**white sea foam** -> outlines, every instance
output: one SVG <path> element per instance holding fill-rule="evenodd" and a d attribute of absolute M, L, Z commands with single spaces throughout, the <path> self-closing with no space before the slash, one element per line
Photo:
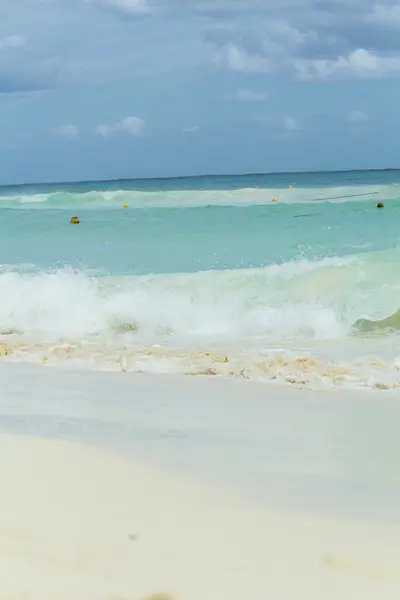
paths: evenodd
<path fill-rule="evenodd" d="M 10 360 L 29 360 L 86 367 L 156 372 L 208 373 L 305 384 L 397 386 L 400 382 L 397 332 L 378 331 L 372 336 L 355 335 L 352 325 L 359 317 L 382 318 L 396 311 L 400 294 L 400 282 L 394 260 L 399 252 L 380 252 L 341 259 L 337 258 L 311 262 L 303 260 L 264 268 L 205 272 L 191 274 L 101 278 L 67 269 L 50 272 L 28 273 L 7 270 L 0 273 L 0 354 Z"/>
<path fill-rule="evenodd" d="M 62 191 L 36 194 L 8 195 L 0 196 L 0 206 L 16 208 L 59 208 L 63 209 L 75 206 L 82 208 L 119 208 L 126 203 L 133 208 L 161 208 L 209 206 L 238 206 L 271 204 L 273 197 L 279 203 L 291 204 L 296 203 L 304 204 L 309 203 L 358 201 L 395 199 L 400 197 L 400 185 L 366 185 L 362 186 L 281 188 L 252 188 L 221 190 L 189 190 L 159 191 L 118 190 L 97 191 L 93 190 L 77 193 Z"/>
<path fill-rule="evenodd" d="M 344 334 L 347 326 L 340 321 L 332 295 L 334 287 L 338 298 L 344 291 L 344 287 L 353 277 L 356 270 L 351 259 L 327 259 L 316 263 L 304 261 L 275 265 L 266 268 L 203 272 L 191 274 L 98 278 L 67 269 L 29 274 L 7 271 L 0 274 L 0 291 L 2 298 L 0 309 L 0 330 L 19 331 L 28 334 L 45 334 L 57 338 L 61 336 L 82 337 L 117 332 L 124 328 L 135 330 L 135 337 L 150 343 L 172 338 L 182 343 L 209 340 L 237 340 L 267 338 L 278 341 L 290 338 L 329 338 Z"/>

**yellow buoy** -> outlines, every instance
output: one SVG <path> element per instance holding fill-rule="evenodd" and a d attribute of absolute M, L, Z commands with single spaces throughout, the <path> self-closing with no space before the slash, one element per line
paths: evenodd
<path fill-rule="evenodd" d="M 275 197 L 273 197 L 271 201 L 274 202 L 276 202 L 277 201 Z"/>
<path fill-rule="evenodd" d="M 200 191 L 204 191 L 204 188 L 200 188 Z"/>
<path fill-rule="evenodd" d="M 292 189 L 292 185 L 289 185 L 288 188 L 291 189 Z"/>
<path fill-rule="evenodd" d="M 73 216 L 70 220 L 70 223 L 73 224 L 79 224 L 80 222 L 79 218 L 77 216 Z"/>
<path fill-rule="evenodd" d="M 124 204 L 123 206 L 125 209 L 129 207 L 128 204 Z"/>

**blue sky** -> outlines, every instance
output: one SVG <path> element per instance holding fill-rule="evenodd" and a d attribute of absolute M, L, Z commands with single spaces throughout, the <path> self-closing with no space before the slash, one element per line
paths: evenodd
<path fill-rule="evenodd" d="M 318 169 L 379 168 L 400 166 L 400 3 L 391 1 L 347 0 L 2 0 L 0 8 L 0 183 L 186 175 L 209 173 L 263 172 Z"/>

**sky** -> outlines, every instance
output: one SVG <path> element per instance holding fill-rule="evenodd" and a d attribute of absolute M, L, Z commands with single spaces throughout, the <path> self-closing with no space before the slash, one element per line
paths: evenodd
<path fill-rule="evenodd" d="M 400 2 L 384 0 L 0 0 L 0 184 L 121 178 L 182 176 L 199 174 L 385 168 L 400 167 Z"/>

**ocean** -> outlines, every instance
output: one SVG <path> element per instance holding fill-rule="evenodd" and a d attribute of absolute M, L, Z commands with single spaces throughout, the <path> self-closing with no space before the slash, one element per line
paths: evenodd
<path fill-rule="evenodd" d="M 225 176 L 13 186 L 0 186 L 0 353 L 2 361 L 28 361 L 62 368 L 216 375 L 311 387 L 355 387 L 388 389 L 400 386 L 400 295 L 400 171 L 389 171 L 307 173 Z M 80 224 L 70 225 L 70 217 L 79 216 Z M 384 202 L 384 209 L 376 209 L 377 202 Z"/>

